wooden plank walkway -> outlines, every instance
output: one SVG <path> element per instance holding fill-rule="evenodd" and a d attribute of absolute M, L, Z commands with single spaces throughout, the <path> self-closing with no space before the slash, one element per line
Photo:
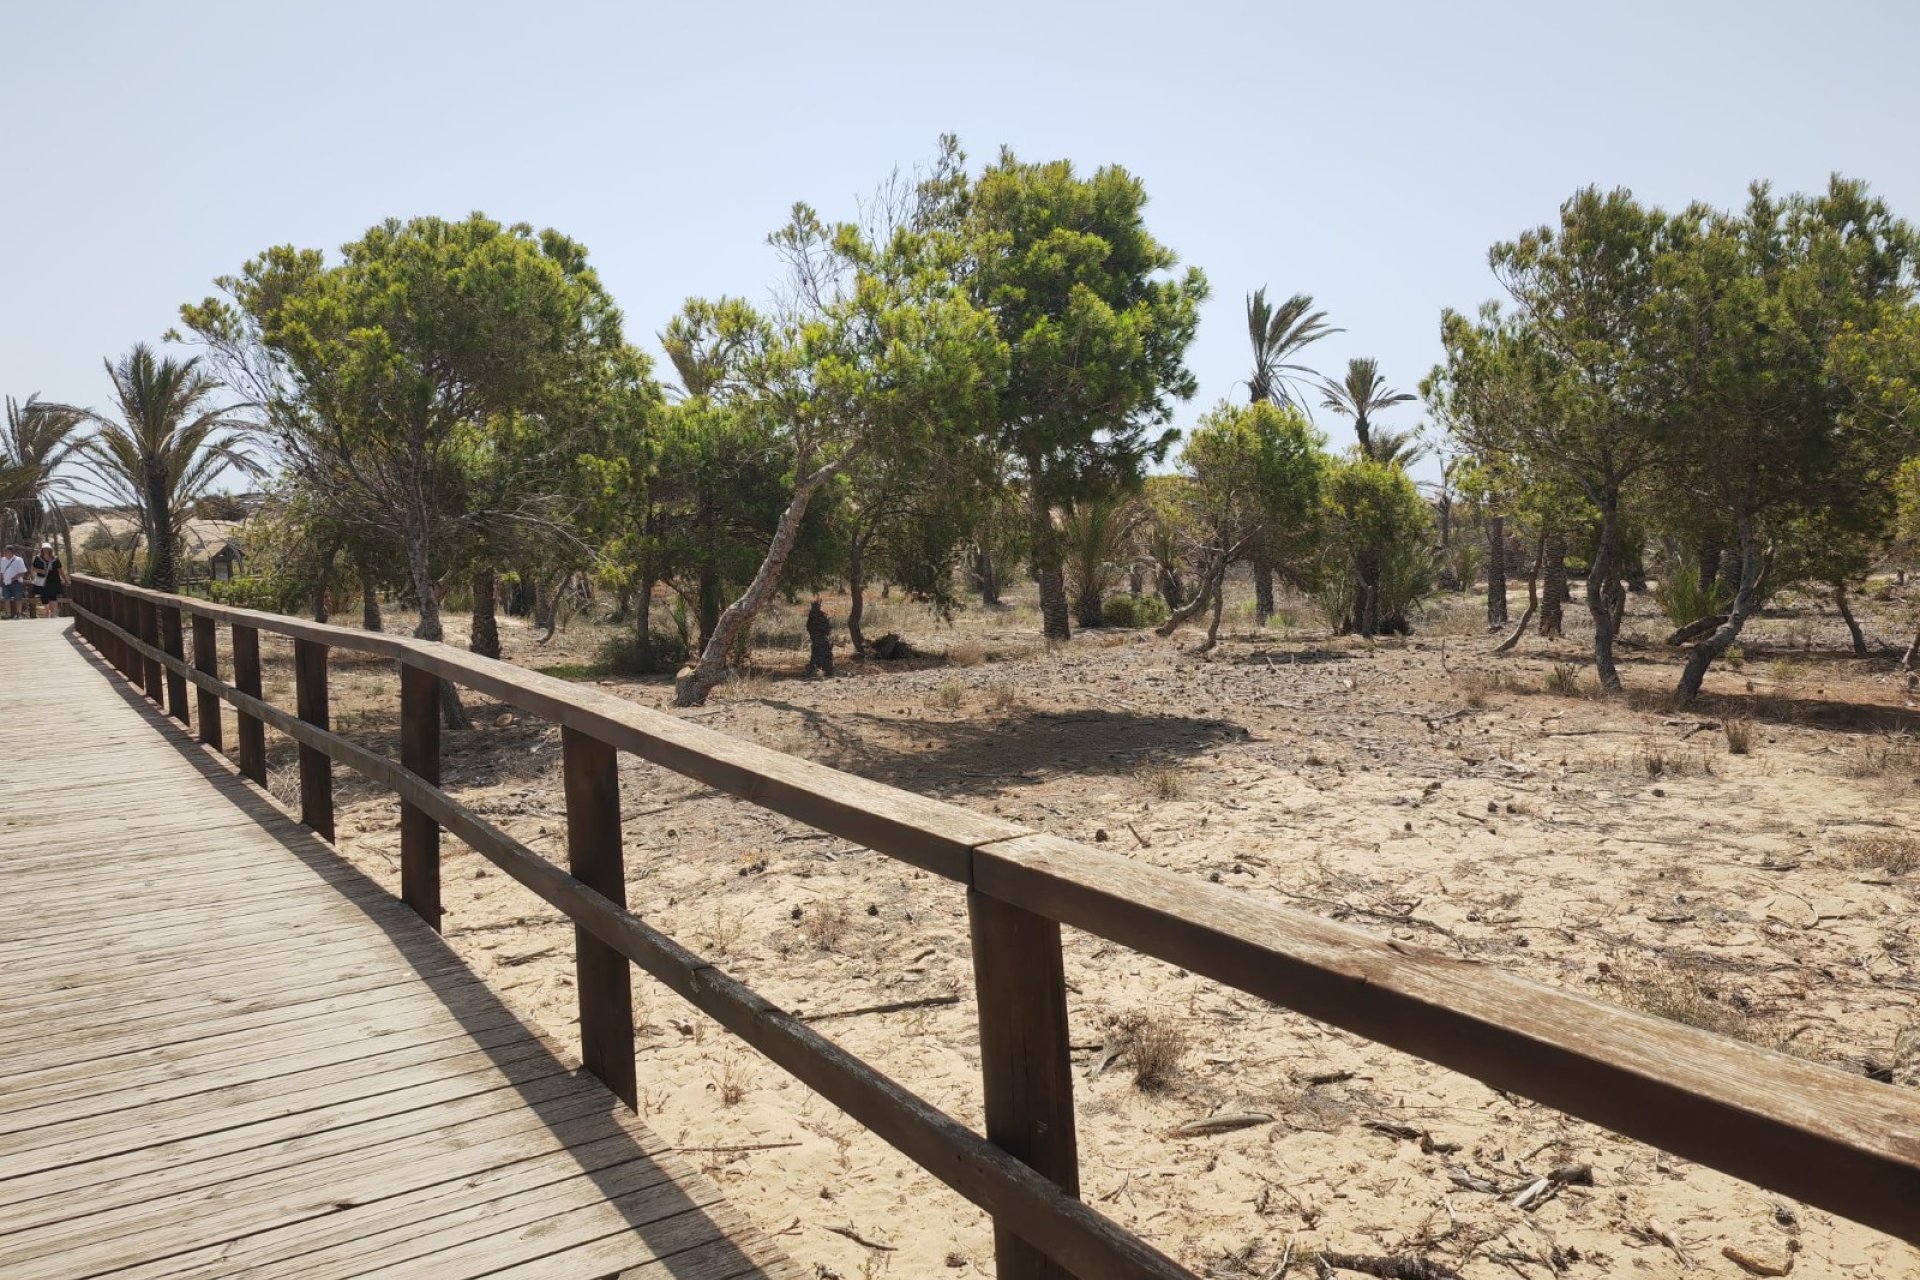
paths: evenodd
<path fill-rule="evenodd" d="M 0 799 L 0 1275 L 13 1280 L 94 1277 L 495 1277 L 504 1280 L 629 1276 L 639 1280 L 797 1279 L 800 1273 L 595 1080 L 507 1010 L 427 926 L 140 700 L 58 622 L 0 622 L 0 756 L 10 767 Z"/>

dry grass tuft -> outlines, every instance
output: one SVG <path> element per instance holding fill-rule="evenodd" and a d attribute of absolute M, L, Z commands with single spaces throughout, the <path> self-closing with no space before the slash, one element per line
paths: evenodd
<path fill-rule="evenodd" d="M 1683 964 L 1668 967 L 1654 969 L 1623 979 L 1620 986 L 1620 1002 L 1655 1016 L 1719 1034 L 1745 1039 L 1754 1039 L 1748 1013 L 1722 1001 L 1717 990 L 1696 970 Z"/>
<path fill-rule="evenodd" d="M 1914 777 L 1920 780 L 1920 744 L 1903 734 L 1896 733 L 1868 739 L 1857 754 L 1850 760 L 1847 771 L 1851 777 L 1864 779 Z"/>
<path fill-rule="evenodd" d="M 1729 753 L 1736 755 L 1745 755 L 1750 753 L 1752 742 L 1753 729 L 1751 720 L 1743 717 L 1727 717 L 1722 724 Z"/>
<path fill-rule="evenodd" d="M 1005 712 L 1022 708 L 1025 704 L 1019 692 L 1014 686 L 1007 684 L 993 684 L 987 691 L 984 705 L 989 712 Z"/>
<path fill-rule="evenodd" d="M 712 1085 L 723 1107 L 731 1107 L 737 1105 L 743 1100 L 747 1090 L 747 1083 L 738 1060 L 729 1052 L 722 1056 Z"/>
<path fill-rule="evenodd" d="M 1860 869 L 1878 869 L 1893 875 L 1908 874 L 1920 869 L 1920 839 L 1902 835 L 1876 833 L 1871 835 L 1856 837 L 1845 842 L 1851 865 Z"/>
<path fill-rule="evenodd" d="M 1665 744 L 1654 742 L 1643 742 L 1634 754 L 1633 761 L 1634 768 L 1653 780 L 1682 777 L 1699 774 L 1711 776 L 1713 771 L 1710 761 L 1704 756 L 1697 756 Z"/>
<path fill-rule="evenodd" d="M 965 701 L 965 688 L 958 680 L 945 680 L 931 692 L 927 701 L 929 707 L 947 711 L 958 711 Z"/>
<path fill-rule="evenodd" d="M 802 934 L 810 946 L 819 951 L 828 952 L 836 950 L 844 939 L 850 926 L 851 918 L 845 906 L 837 902 L 822 902 L 804 912 L 801 920 Z"/>
<path fill-rule="evenodd" d="M 955 643 L 948 648 L 946 655 L 947 665 L 964 668 L 977 667 L 988 660 L 988 653 L 984 645 L 975 640 L 964 640 Z"/>
<path fill-rule="evenodd" d="M 1162 801 L 1179 800 L 1186 792 L 1186 781 L 1178 766 L 1165 760 L 1154 760 L 1147 763 L 1138 770 L 1137 777 L 1149 793 L 1155 798 Z"/>
<path fill-rule="evenodd" d="M 1513 684 L 1511 677 L 1507 673 L 1472 670 L 1454 673 L 1453 686 L 1461 696 L 1466 706 L 1473 709 L 1481 709 L 1488 705 L 1491 695 L 1512 690 Z"/>
<path fill-rule="evenodd" d="M 744 701 L 765 700 L 773 695 L 772 681 L 764 674 L 747 671 L 734 675 L 715 688 L 713 696 L 724 701 Z"/>
<path fill-rule="evenodd" d="M 1167 1016 L 1136 1011 L 1117 1019 L 1113 1034 L 1123 1052 L 1132 1061 L 1135 1087 L 1148 1092 L 1165 1089 L 1177 1073 L 1190 1044 L 1188 1035 Z"/>
<path fill-rule="evenodd" d="M 1557 664 L 1546 674 L 1543 683 L 1546 693 L 1562 696 L 1577 697 L 1584 696 L 1585 692 L 1581 684 L 1579 667 L 1569 664 Z"/>

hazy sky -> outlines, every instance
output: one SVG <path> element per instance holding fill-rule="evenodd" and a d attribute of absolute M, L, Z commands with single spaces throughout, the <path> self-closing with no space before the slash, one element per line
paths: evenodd
<path fill-rule="evenodd" d="M 1906 216 L 1920 218 L 1914 136 L 1920 97 L 1910 65 L 1920 26 L 1915 3 L 1534 3 L 833 4 L 172 3 L 0 2 L 0 391 L 98 403 L 107 395 L 100 358 L 161 334 L 213 278 L 276 242 L 335 249 L 383 217 L 471 212 L 557 227 L 587 244 L 635 339 L 646 343 L 688 294 L 764 295 L 775 265 L 762 240 L 797 198 L 839 215 L 892 168 L 929 156 L 940 131 L 956 131 L 978 164 L 1006 143 L 1025 158 L 1123 164 L 1146 181 L 1152 232 L 1206 272 L 1214 288 L 1191 359 L 1202 390 L 1182 422 L 1219 397 L 1245 395 L 1244 293 L 1309 291 L 1346 331 L 1312 350 L 1324 371 L 1372 353 L 1394 385 L 1410 390 L 1438 357 L 1437 314 L 1493 295 L 1487 246 L 1545 220 L 1581 184 L 1626 185 L 1652 203 L 1737 202 L 1755 177 L 1789 190 L 1819 186 L 1834 169 L 1865 178 Z"/>

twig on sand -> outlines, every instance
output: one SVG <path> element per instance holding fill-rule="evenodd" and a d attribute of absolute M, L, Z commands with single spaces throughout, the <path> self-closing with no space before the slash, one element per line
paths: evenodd
<path fill-rule="evenodd" d="M 825 1229 L 842 1236 L 866 1248 L 883 1252 L 897 1252 L 897 1247 L 869 1240 L 861 1236 L 850 1226 L 836 1226 L 828 1224 Z"/>

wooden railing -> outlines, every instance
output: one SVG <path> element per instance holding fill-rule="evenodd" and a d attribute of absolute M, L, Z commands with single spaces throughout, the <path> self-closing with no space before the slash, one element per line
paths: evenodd
<path fill-rule="evenodd" d="M 1396 941 L 757 747 L 601 692 L 433 643 L 349 630 L 76 576 L 72 598 L 81 636 L 184 725 L 190 722 L 187 685 L 196 686 L 200 740 L 221 747 L 220 700 L 238 711 L 240 771 L 264 785 L 266 726 L 298 743 L 301 818 L 323 837 L 333 837 L 332 768 L 337 760 L 402 798 L 402 898 L 432 926 L 440 926 L 439 834 L 449 831 L 574 921 L 583 1062 L 631 1106 L 636 1097 L 629 963 L 639 966 L 992 1216 L 1001 1280 L 1190 1277 L 1183 1268 L 1080 1202 L 1060 925 L 1071 925 L 1312 1017 L 1914 1243 L 1920 1243 L 1920 1091 L 1903 1090 Z M 616 755 L 623 751 L 965 886 L 971 922 L 987 1132 L 984 1137 L 933 1107 L 625 909 Z M 453 800 L 438 786 L 440 681 L 496 698 L 561 726 L 569 867 L 562 870 Z M 401 759 L 372 752 L 328 730 L 327 657 L 334 647 L 392 658 L 400 667 Z M 260 631 L 294 641 L 295 713 L 261 699 Z M 216 624 L 231 627 L 233 683 L 218 678 Z M 192 662 L 182 650 L 184 617 L 191 616 Z"/>

